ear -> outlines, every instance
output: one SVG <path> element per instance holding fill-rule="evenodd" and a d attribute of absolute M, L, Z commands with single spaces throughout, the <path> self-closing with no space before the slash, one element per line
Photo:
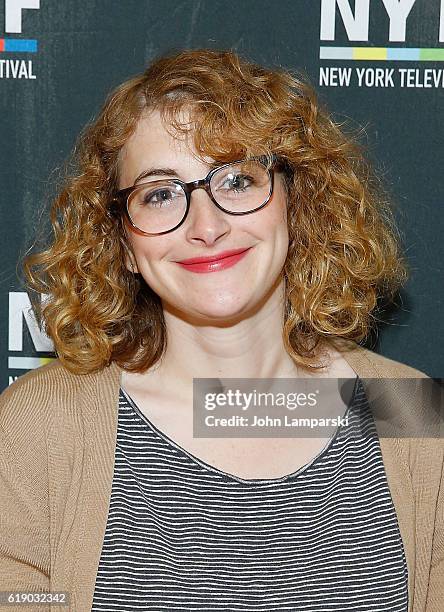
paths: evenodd
<path fill-rule="evenodd" d="M 125 265 L 127 269 L 135 274 L 139 272 L 137 264 L 133 253 L 127 247 L 125 255 Z"/>
<path fill-rule="evenodd" d="M 127 233 L 125 225 L 124 227 L 124 239 L 121 241 L 124 248 L 125 256 L 124 254 L 125 265 L 128 270 L 134 274 L 139 272 L 136 260 L 133 252 L 132 252 L 130 240 Z"/>

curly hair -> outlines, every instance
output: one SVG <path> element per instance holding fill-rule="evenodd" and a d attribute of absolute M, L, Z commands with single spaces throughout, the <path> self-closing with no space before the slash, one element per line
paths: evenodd
<path fill-rule="evenodd" d="M 110 93 L 96 119 L 83 129 L 73 153 L 74 170 L 68 171 L 50 210 L 53 237 L 42 251 L 24 256 L 23 267 L 33 308 L 38 322 L 52 340 L 59 360 L 70 370 L 79 374 L 94 372 L 115 361 L 127 371 L 144 372 L 159 360 L 166 347 L 166 328 L 160 299 L 141 276 L 126 269 L 125 255 L 131 247 L 124 232 L 122 219 L 116 221 L 109 214 L 110 203 L 119 183 L 119 154 L 144 111 L 156 108 L 175 130 L 191 131 L 197 152 L 221 162 L 254 155 L 276 155 L 285 160 L 289 241 L 288 253 L 282 273 L 285 281 L 284 346 L 297 365 L 313 371 L 321 367 L 314 362 L 315 350 L 322 338 L 350 339 L 358 342 L 366 338 L 377 321 L 378 299 L 391 300 L 407 278 L 407 265 L 400 253 L 398 234 L 390 204 L 357 139 L 347 135 L 318 100 L 309 80 L 282 68 L 268 69 L 241 58 L 233 51 L 187 50 L 157 58 L 143 73 L 124 82 Z M 179 122 L 184 107 L 192 110 L 192 125 Z"/>

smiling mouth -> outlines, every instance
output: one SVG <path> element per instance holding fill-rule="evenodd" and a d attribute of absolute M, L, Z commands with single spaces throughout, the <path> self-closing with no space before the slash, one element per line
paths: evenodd
<path fill-rule="evenodd" d="M 219 261 L 228 257 L 236 255 L 245 251 L 250 247 L 244 248 L 234 249 L 223 251 L 215 255 L 210 256 L 206 257 L 197 257 L 181 260 L 177 263 L 187 264 L 208 263 L 208 262 Z"/>
<path fill-rule="evenodd" d="M 193 272 L 204 273 L 214 272 L 226 269 L 233 266 L 246 256 L 252 247 L 248 247 L 250 248 L 234 251 L 226 255 L 223 254 L 217 258 L 208 259 L 198 258 L 176 262 L 185 269 Z"/>

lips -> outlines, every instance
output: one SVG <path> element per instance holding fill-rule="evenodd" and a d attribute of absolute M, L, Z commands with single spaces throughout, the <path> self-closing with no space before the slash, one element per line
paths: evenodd
<path fill-rule="evenodd" d="M 252 247 L 245 249 L 239 249 L 223 252 L 215 256 L 209 257 L 205 257 L 193 258 L 176 262 L 185 269 L 193 272 L 200 273 L 216 272 L 217 271 L 223 270 L 234 265 L 244 257 Z"/>
<path fill-rule="evenodd" d="M 235 249 L 224 251 L 220 253 L 213 256 L 199 257 L 191 258 L 183 260 L 178 261 L 177 263 L 186 264 L 191 264 L 206 263 L 210 262 L 219 261 L 226 258 L 243 252 L 249 249 L 241 248 L 239 249 Z"/>

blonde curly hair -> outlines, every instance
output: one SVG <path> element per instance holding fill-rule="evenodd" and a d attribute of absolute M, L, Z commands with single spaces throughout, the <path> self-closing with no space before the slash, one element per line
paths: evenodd
<path fill-rule="evenodd" d="M 184 51 L 158 58 L 143 73 L 122 83 L 109 95 L 96 119 L 83 130 L 73 154 L 76 171 L 68 173 L 49 213 L 53 231 L 52 243 L 41 251 L 24 256 L 23 267 L 37 321 L 53 341 L 59 359 L 70 370 L 79 374 L 94 372 L 114 361 L 128 371 L 143 372 L 156 363 L 166 349 L 166 329 L 160 299 L 141 277 L 126 269 L 125 256 L 131 248 L 121 222 L 109 216 L 109 206 L 119 184 L 119 152 L 134 131 L 143 110 L 157 108 L 176 130 L 191 130 L 197 152 L 222 162 L 252 155 L 278 155 L 286 164 L 289 249 L 282 273 L 285 281 L 285 312 L 283 335 L 286 349 L 298 366 L 314 370 L 320 367 L 314 360 L 318 343 L 325 338 L 365 339 L 377 321 L 378 298 L 392 299 L 407 277 L 407 265 L 401 255 L 392 209 L 355 138 L 348 136 L 321 105 L 308 80 L 281 68 L 269 69 L 240 58 L 235 52 L 201 49 Z M 183 108 L 192 109 L 193 127 L 179 123 Z"/>

